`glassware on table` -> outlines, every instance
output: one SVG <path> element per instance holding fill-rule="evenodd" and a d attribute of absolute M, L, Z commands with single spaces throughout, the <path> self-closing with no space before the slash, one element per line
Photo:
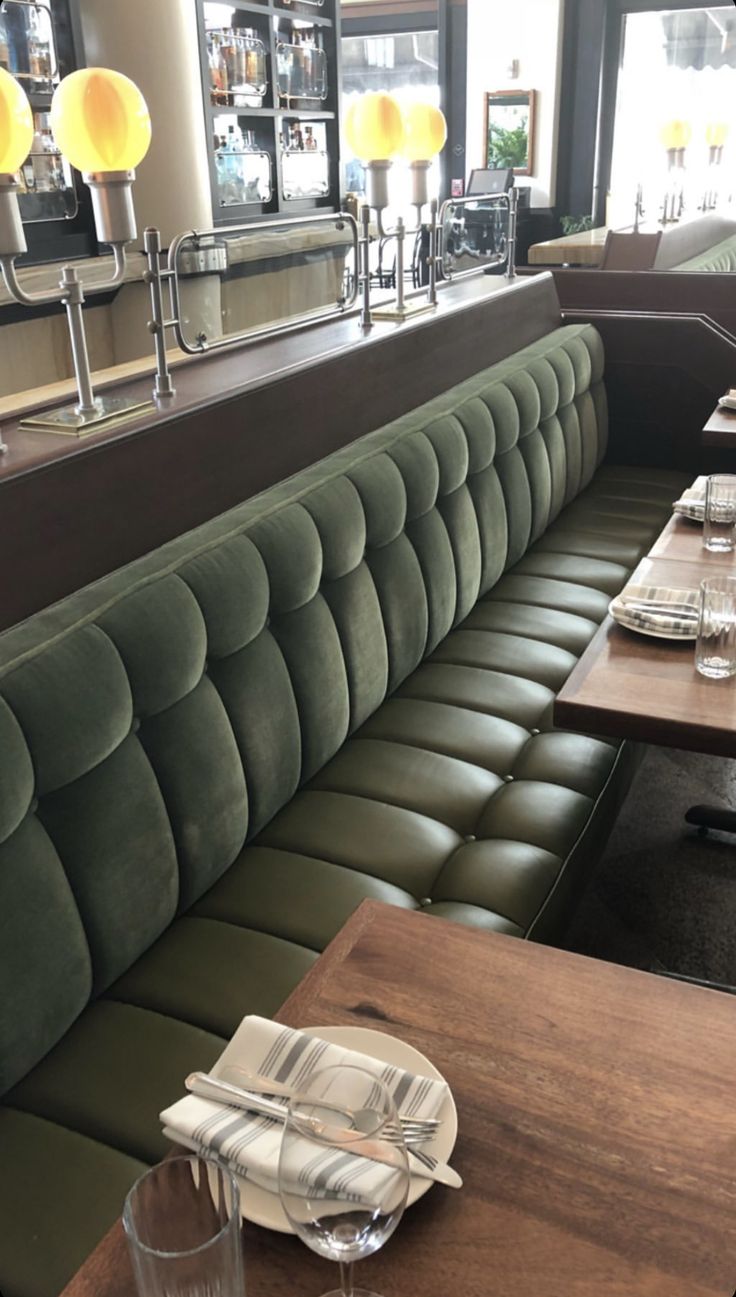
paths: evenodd
<path fill-rule="evenodd" d="M 241 1238 L 241 1222 L 238 1185 L 231 1171 L 198 1157 L 173 1157 L 150 1169 L 133 1186 L 124 1203 L 123 1220 L 139 1293 L 144 1297 L 200 1297 L 204 1294 L 220 1297 L 244 1297 Z"/>
<path fill-rule="evenodd" d="M 301 1092 L 290 1099 L 279 1160 L 279 1191 L 283 1208 L 297 1235 L 315 1252 L 340 1263 L 341 1289 L 325 1297 L 376 1297 L 366 1290 L 352 1287 L 352 1264 L 378 1250 L 396 1229 L 404 1210 L 410 1179 L 406 1148 L 397 1135 L 399 1124 L 395 1105 L 386 1087 L 371 1073 L 359 1067 L 340 1065 L 323 1068 L 307 1079 Z"/>
<path fill-rule="evenodd" d="M 734 549 L 736 542 L 736 475 L 716 474 L 707 478 L 704 512 L 703 546 L 707 549 L 714 552 L 728 552 Z"/>
<path fill-rule="evenodd" d="M 702 580 L 700 590 L 700 611 L 696 649 L 696 668 L 700 674 L 713 679 L 727 678 L 736 674 L 736 577 L 716 576 Z"/>

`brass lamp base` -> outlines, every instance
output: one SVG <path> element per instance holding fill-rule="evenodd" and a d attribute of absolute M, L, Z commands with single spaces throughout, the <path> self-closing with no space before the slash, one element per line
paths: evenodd
<path fill-rule="evenodd" d="M 103 396 L 95 400 L 96 411 L 88 413 L 79 413 L 76 405 L 71 405 L 23 418 L 20 423 L 21 428 L 27 430 L 45 431 L 62 435 L 80 438 L 105 428 L 113 427 L 155 408 L 153 401 L 141 401 L 130 398 Z"/>
<path fill-rule="evenodd" d="M 395 304 L 388 306 L 371 309 L 372 319 L 400 321 L 437 309 L 434 304 L 424 301 L 407 303 L 400 307 Z"/>

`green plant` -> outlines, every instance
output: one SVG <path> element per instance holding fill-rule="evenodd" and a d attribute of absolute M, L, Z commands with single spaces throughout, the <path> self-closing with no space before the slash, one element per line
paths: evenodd
<path fill-rule="evenodd" d="M 564 236 L 590 231 L 593 227 L 593 217 L 590 215 L 566 215 L 559 218 Z"/>
<path fill-rule="evenodd" d="M 528 130 L 524 124 L 508 130 L 491 123 L 488 133 L 488 166 L 498 168 L 522 168 L 528 165 Z"/>

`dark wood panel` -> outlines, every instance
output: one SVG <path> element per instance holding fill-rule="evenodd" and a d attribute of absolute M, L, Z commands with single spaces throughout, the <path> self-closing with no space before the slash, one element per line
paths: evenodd
<path fill-rule="evenodd" d="M 611 458 L 619 462 L 650 464 L 703 472 L 725 467 L 722 451 L 716 448 L 703 450 L 702 428 L 718 396 L 733 382 L 736 371 L 736 308 L 733 276 L 647 272 L 604 272 L 592 270 L 554 270 L 554 277 L 566 321 L 591 320 L 602 334 L 606 350 L 606 380 L 611 416 Z"/>
<path fill-rule="evenodd" d="M 705 425 L 703 431 L 703 443 L 708 446 L 728 448 L 731 453 L 736 447 L 736 411 L 732 412 L 725 408 L 718 406 L 712 413 Z"/>
<path fill-rule="evenodd" d="M 512 283 L 482 277 L 444 289 L 437 313 L 400 326 L 382 323 L 365 337 L 352 317 L 248 348 L 221 353 L 176 371 L 177 396 L 168 407 L 115 432 L 102 432 L 83 442 L 4 427 L 9 450 L 0 467 L 0 506 L 4 538 L 0 624 L 5 627 L 176 536 L 424 402 L 560 324 L 559 308 L 551 277 Z M 120 391 L 143 397 L 151 390 L 149 380 L 121 386 Z"/>
<path fill-rule="evenodd" d="M 736 278 L 733 274 L 675 272 L 635 272 L 556 268 L 552 271 L 563 311 L 589 310 L 630 311 L 700 315 L 707 318 L 736 337 L 736 296 L 734 289 Z"/>
<path fill-rule="evenodd" d="M 432 1059 L 450 1082 L 458 1109 L 459 1136 L 452 1160 L 465 1181 L 460 1192 L 435 1187 L 405 1215 L 390 1244 L 358 1266 L 356 1280 L 386 1294 L 443 1297 L 456 1290 L 480 1297 L 724 1297 L 732 1292 L 736 1270 L 736 1170 L 733 1157 L 733 1001 L 726 995 L 366 901 L 277 1015 L 292 1026 L 339 1024 L 372 1026 L 405 1039 Z M 245 1225 L 244 1238 L 248 1291 L 261 1297 L 313 1297 L 336 1283 L 335 1266 L 313 1255 L 298 1240 Z M 119 1225 L 65 1290 L 63 1297 L 134 1297 L 133 1280 Z"/>

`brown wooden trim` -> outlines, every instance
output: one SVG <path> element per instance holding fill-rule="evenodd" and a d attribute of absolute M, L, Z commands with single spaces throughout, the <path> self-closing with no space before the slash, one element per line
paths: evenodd
<path fill-rule="evenodd" d="M 704 427 L 702 440 L 704 445 L 716 447 L 725 447 L 732 451 L 736 449 L 736 413 L 717 405 Z"/>

